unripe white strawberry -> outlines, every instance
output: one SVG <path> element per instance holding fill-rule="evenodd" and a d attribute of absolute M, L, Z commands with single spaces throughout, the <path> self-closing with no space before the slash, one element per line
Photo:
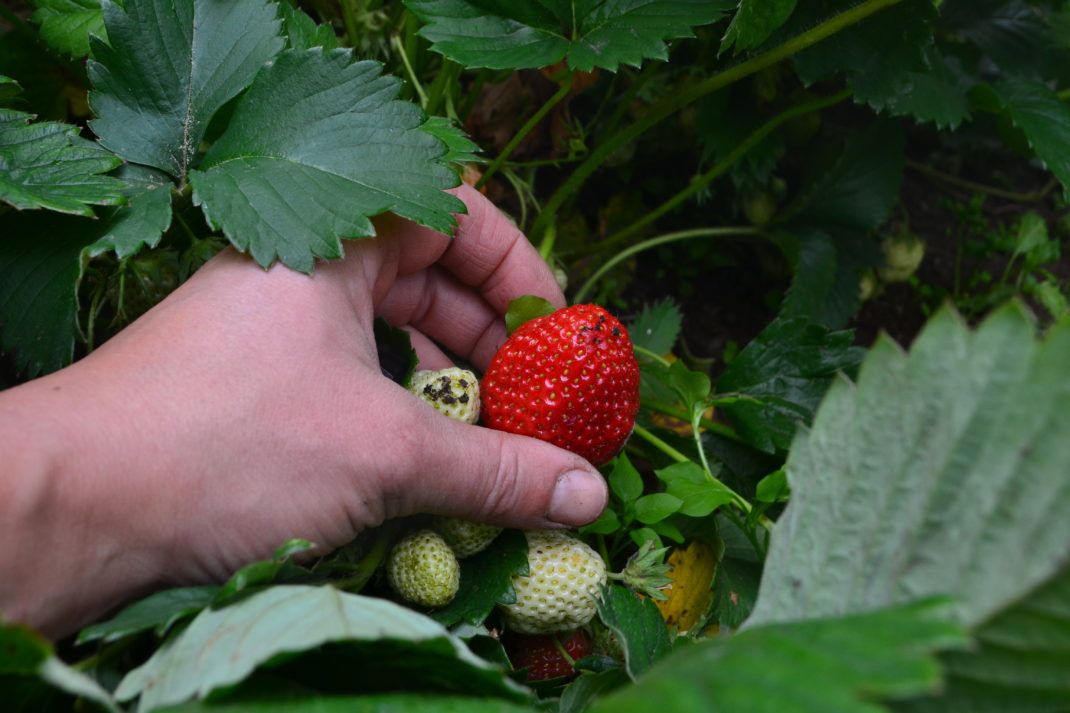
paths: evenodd
<path fill-rule="evenodd" d="M 409 534 L 396 543 L 390 554 L 387 566 L 388 581 L 396 593 L 407 601 L 427 607 L 440 607 L 450 603 L 459 589 L 460 570 L 458 561 L 449 546 L 441 536 L 430 530 L 421 530 Z"/>
<path fill-rule="evenodd" d="M 473 522 L 454 517 L 440 516 L 435 518 L 432 525 L 435 531 L 441 535 L 449 545 L 458 559 L 462 559 L 485 549 L 501 532 L 502 528 L 489 524 Z"/>
<path fill-rule="evenodd" d="M 473 424 L 478 420 L 480 412 L 479 380 L 473 372 L 456 367 L 439 370 L 418 370 L 413 375 L 407 390 L 421 398 L 441 413 L 462 422 Z"/>
<path fill-rule="evenodd" d="M 591 547 L 567 533 L 556 531 L 527 531 L 529 574 L 525 576 L 513 576 L 512 581 L 516 594 L 516 603 L 500 605 L 506 625 L 509 629 L 526 634 L 545 634 L 573 629 L 589 622 L 597 611 L 596 599 L 607 579 L 606 567 L 600 556 Z"/>

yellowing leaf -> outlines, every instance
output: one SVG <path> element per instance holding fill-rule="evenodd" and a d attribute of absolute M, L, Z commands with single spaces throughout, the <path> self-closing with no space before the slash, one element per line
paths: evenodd
<path fill-rule="evenodd" d="M 661 591 L 669 597 L 655 602 L 668 626 L 677 628 L 680 632 L 686 632 L 697 624 L 707 612 L 712 602 L 713 594 L 711 587 L 717 564 L 717 555 L 712 547 L 703 542 L 693 541 L 684 549 L 675 549 L 666 561 L 672 568 L 668 575 L 675 581 Z"/>

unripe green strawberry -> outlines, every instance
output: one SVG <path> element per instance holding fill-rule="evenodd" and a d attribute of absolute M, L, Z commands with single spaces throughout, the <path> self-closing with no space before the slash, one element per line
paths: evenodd
<path fill-rule="evenodd" d="M 500 527 L 483 523 L 472 522 L 460 518 L 444 516 L 434 518 L 433 527 L 449 545 L 458 559 L 462 559 L 485 549 L 498 535 L 502 531 Z"/>
<path fill-rule="evenodd" d="M 626 327 L 598 305 L 582 304 L 560 309 L 522 324 L 498 350 L 483 377 L 481 384 L 484 423 L 490 428 L 535 437 L 582 456 L 595 465 L 604 464 L 617 454 L 631 433 L 639 406 L 639 369 Z"/>
<path fill-rule="evenodd" d="M 593 618 L 597 610 L 596 599 L 607 579 L 606 567 L 600 556 L 591 547 L 567 533 L 556 531 L 524 531 L 528 544 L 529 574 L 524 576 L 514 575 L 512 581 L 516 595 L 516 603 L 499 605 L 507 628 L 523 634 L 545 634 L 573 629 L 586 624 Z"/>
<path fill-rule="evenodd" d="M 880 246 L 885 259 L 885 265 L 877 270 L 877 274 L 884 283 L 904 282 L 912 276 L 924 259 L 926 246 L 922 239 L 910 233 L 905 233 L 901 235 L 884 237 Z"/>
<path fill-rule="evenodd" d="M 474 424 L 479 419 L 480 407 L 479 384 L 478 378 L 470 371 L 456 367 L 439 370 L 421 370 L 414 372 L 408 390 L 421 398 L 441 413 L 464 423 Z"/>
<path fill-rule="evenodd" d="M 431 530 L 420 530 L 404 537 L 396 543 L 390 554 L 387 566 L 388 581 L 396 593 L 407 601 L 427 607 L 440 607 L 450 603 L 459 589 L 460 568 L 456 556 L 442 537 Z"/>

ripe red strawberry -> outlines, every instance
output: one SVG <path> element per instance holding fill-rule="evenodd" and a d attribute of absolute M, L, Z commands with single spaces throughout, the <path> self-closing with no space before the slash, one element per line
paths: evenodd
<path fill-rule="evenodd" d="M 639 369 L 628 332 L 620 322 L 599 306 L 584 304 L 564 308 L 522 324 L 498 351 L 484 375 L 481 383 L 483 422 L 491 428 L 535 437 L 569 450 L 597 465 L 607 462 L 619 451 L 632 431 L 639 404 Z"/>
<path fill-rule="evenodd" d="M 527 669 L 527 680 L 531 682 L 562 677 L 568 680 L 574 679 L 579 673 L 573 668 L 573 662 L 590 655 L 592 651 L 592 642 L 582 630 L 578 629 L 569 634 L 529 635 L 510 633 L 502 640 L 508 655 L 515 670 Z M 563 655 L 555 642 L 555 638 L 568 655 L 569 659 Z"/>

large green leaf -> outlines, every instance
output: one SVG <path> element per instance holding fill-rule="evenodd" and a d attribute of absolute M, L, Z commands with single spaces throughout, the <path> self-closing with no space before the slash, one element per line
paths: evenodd
<path fill-rule="evenodd" d="M 1070 568 L 1013 608 L 1001 614 L 981 627 L 970 650 L 949 652 L 942 656 L 948 683 L 939 695 L 915 701 L 901 707 L 902 713 L 1000 713 L 1013 710 L 1017 713 L 1065 713 L 1070 707 Z"/>
<path fill-rule="evenodd" d="M 40 36 L 49 46 L 58 51 L 70 54 L 75 57 L 85 57 L 89 52 L 89 39 L 91 35 L 106 39 L 106 33 L 100 0 L 30 0 L 36 9 L 31 20 L 40 24 Z"/>
<path fill-rule="evenodd" d="M 0 230 L 5 236 L 0 242 L 0 351 L 13 354 L 16 367 L 30 377 L 58 369 L 69 364 L 73 357 L 78 303 L 76 293 L 82 274 L 81 254 L 86 246 L 93 241 L 92 222 L 88 219 L 53 213 L 35 212 L 10 213 L 0 217 Z"/>
<path fill-rule="evenodd" d="M 512 691 L 514 697 L 522 696 L 520 688 L 510 684 L 501 671 L 471 653 L 462 642 L 430 618 L 386 600 L 345 593 L 326 586 L 274 585 L 224 608 L 203 610 L 184 631 L 165 642 L 145 664 L 127 674 L 115 692 L 120 701 L 140 696 L 138 709 L 141 713 L 207 696 L 212 691 L 240 683 L 261 666 L 284 667 L 292 674 L 333 679 L 336 684 L 373 685 L 377 676 L 379 686 L 392 676 L 398 689 L 412 689 L 432 683 L 457 691 L 495 686 L 503 693 Z"/>
<path fill-rule="evenodd" d="M 963 636 L 935 603 L 922 603 L 859 615 L 762 626 L 733 636 L 707 640 L 693 645 L 680 647 L 646 672 L 639 682 L 600 699 L 590 709 L 591 713 L 737 713 L 741 711 L 761 713 L 874 713 L 885 709 L 874 701 L 931 691 L 941 681 L 933 650 L 963 644 Z"/>
<path fill-rule="evenodd" d="M 571 68 L 589 72 L 596 67 L 616 71 L 620 63 L 637 66 L 647 58 L 667 59 L 666 39 L 693 37 L 692 27 L 714 22 L 736 5 L 736 0 L 542 0 L 537 3 L 508 0 L 406 0 L 406 5 L 424 24 L 419 33 L 432 42 L 433 49 L 466 66 L 505 69 L 542 68 L 565 59 Z"/>
<path fill-rule="evenodd" d="M 165 174 L 145 166 L 134 164 L 124 164 L 116 174 L 126 185 L 123 191 L 124 204 L 101 213 L 106 229 L 88 248 L 88 255 L 95 256 L 113 250 L 117 257 L 124 258 L 134 254 L 144 246 L 152 248 L 158 244 L 163 233 L 172 224 L 171 195 L 174 185 Z"/>
<path fill-rule="evenodd" d="M 220 588 L 217 584 L 170 589 L 155 593 L 124 608 L 110 619 L 90 626 L 82 630 L 77 637 L 77 643 L 82 644 L 98 640 L 108 643 L 143 631 L 154 630 L 156 634 L 161 636 L 169 630 L 174 623 L 201 610 L 211 604 Z"/>
<path fill-rule="evenodd" d="M 120 190 L 123 185 L 118 179 L 102 175 L 121 163 L 118 157 L 78 138 L 76 126 L 53 122 L 30 123 L 31 115 L 13 110 L 0 109 L 0 199 L 20 209 L 45 208 L 62 212 L 88 216 L 93 214 L 87 204 L 116 204 L 122 201 Z"/>
<path fill-rule="evenodd" d="M 111 0 L 102 0 L 109 44 L 94 40 L 88 71 L 95 88 L 88 97 L 97 118 L 89 123 L 103 145 L 130 161 L 153 166 L 183 179 L 214 112 L 249 85 L 260 68 L 283 47 L 275 4 L 266 0 L 124 0 L 122 7 Z"/>
<path fill-rule="evenodd" d="M 804 319 L 777 319 L 768 326 L 736 357 L 718 380 L 717 389 L 720 393 L 735 392 L 758 399 L 727 404 L 722 407 L 740 434 L 752 445 L 766 452 L 789 447 L 798 423 L 808 424 L 834 377 L 841 371 L 851 373 L 860 364 L 865 351 L 852 345 L 853 333 L 849 331 L 834 332 Z"/>
<path fill-rule="evenodd" d="M 870 610 L 935 594 L 957 597 L 956 619 L 973 627 L 1028 595 L 1070 562 L 1070 420 L 1067 416 L 1070 388 L 1065 369 L 1070 353 L 1070 328 L 1054 328 L 1042 343 L 1036 340 L 1034 323 L 1019 305 L 1012 304 L 994 313 L 974 332 L 949 308 L 940 311 L 921 332 L 908 355 L 885 337 L 878 341 L 864 360 L 856 386 L 843 378 L 834 383 L 816 415 L 811 431 L 797 435 L 786 466 L 792 491 L 791 500 L 774 531 L 759 596 L 750 625 Z"/>
<path fill-rule="evenodd" d="M 1008 115 L 1023 132 L 1038 156 L 1061 183 L 1066 191 L 1070 194 L 1070 108 L 1051 88 L 1039 82 L 1010 79 L 997 84 L 993 88 Z"/>
<path fill-rule="evenodd" d="M 722 43 L 722 52 L 735 45 L 736 53 L 759 46 L 779 27 L 789 18 L 796 5 L 796 0 L 741 0 L 739 8 L 727 30 Z"/>
<path fill-rule="evenodd" d="M 862 21 L 793 56 L 796 73 L 807 86 L 842 72 L 853 89 L 855 101 L 881 111 L 897 98 L 910 92 L 912 74 L 926 70 L 924 49 L 932 43 L 932 33 L 929 23 L 937 15 L 932 0 L 905 0 Z M 801 3 L 790 24 L 801 30 L 827 17 L 826 2 L 812 0 Z"/>
<path fill-rule="evenodd" d="M 267 268 L 276 258 L 297 270 L 312 272 L 314 257 L 331 258 L 342 256 L 341 238 L 369 237 L 375 233 L 369 217 L 389 210 L 446 233 L 456 223 L 450 212 L 464 211 L 463 203 L 442 190 L 458 183 L 455 174 L 439 162 L 446 150 L 442 142 L 423 129 L 425 117 L 416 105 L 394 99 L 401 85 L 394 77 L 382 76 L 379 63 L 352 61 L 349 51 L 313 49 L 305 51 L 284 51 L 262 72 L 237 105 L 227 130 L 207 153 L 199 170 L 191 172 L 195 199 L 213 225 L 221 228 L 235 247 L 250 252 L 259 264 Z"/>

